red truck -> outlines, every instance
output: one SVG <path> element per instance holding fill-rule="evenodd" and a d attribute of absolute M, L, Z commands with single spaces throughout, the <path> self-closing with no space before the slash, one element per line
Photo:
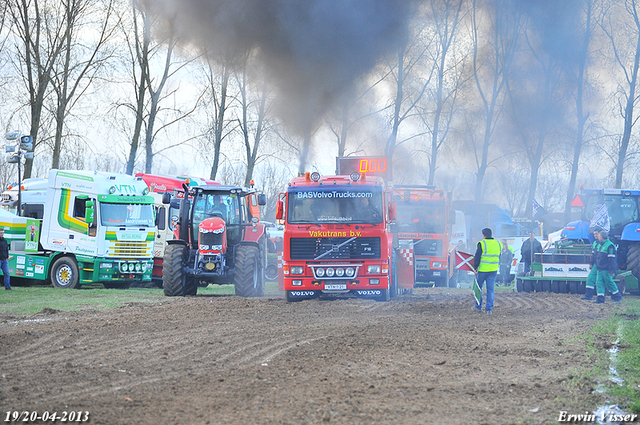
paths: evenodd
<path fill-rule="evenodd" d="M 338 175 L 322 176 L 316 172 L 295 178 L 290 183 L 286 193 L 281 194 L 277 206 L 276 218 L 285 222 L 282 268 L 286 301 L 294 301 L 317 297 L 323 294 L 348 294 L 388 301 L 398 294 L 397 275 L 394 266 L 395 255 L 392 245 L 394 239 L 389 227 L 395 216 L 395 206 L 385 185 L 385 180 L 374 172 L 363 172 L 348 165 L 353 158 L 342 163 L 338 157 Z"/>
<path fill-rule="evenodd" d="M 450 198 L 444 190 L 438 190 L 433 186 L 416 186 L 393 186 L 392 191 L 392 199 L 397 207 L 397 218 L 395 224 L 398 241 L 398 275 L 403 287 L 407 288 L 423 284 L 447 287 L 449 282 L 449 247 L 451 232 Z"/>

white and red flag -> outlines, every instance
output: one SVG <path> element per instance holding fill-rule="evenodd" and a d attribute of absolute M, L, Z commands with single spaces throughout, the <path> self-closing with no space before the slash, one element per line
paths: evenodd
<path fill-rule="evenodd" d="M 464 252 L 455 249 L 455 270 L 464 270 L 474 272 L 476 271 L 473 266 L 474 255 Z"/>

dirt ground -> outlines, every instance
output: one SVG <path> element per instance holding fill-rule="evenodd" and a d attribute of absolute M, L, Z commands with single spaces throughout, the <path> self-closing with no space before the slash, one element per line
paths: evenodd
<path fill-rule="evenodd" d="M 91 423 L 98 424 L 457 424 L 520 424 L 556 423 L 561 410 L 580 415 L 603 397 L 593 392 L 597 383 L 573 379 L 576 368 L 588 366 L 589 360 L 582 342 L 577 338 L 616 307 L 612 304 L 598 305 L 579 300 L 577 295 L 544 293 L 498 293 L 493 316 L 474 312 L 470 289 L 423 288 L 388 303 L 352 298 L 306 301 L 288 304 L 281 298 L 244 299 L 233 296 L 203 296 L 168 299 L 160 304 L 134 304 L 108 311 L 59 312 L 47 310 L 29 317 L 0 317 L 0 413 L 4 421 L 7 411 L 89 411 Z"/>

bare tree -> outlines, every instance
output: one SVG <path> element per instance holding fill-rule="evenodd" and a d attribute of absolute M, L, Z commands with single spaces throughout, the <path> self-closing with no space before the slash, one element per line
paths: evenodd
<path fill-rule="evenodd" d="M 231 87 L 230 80 L 234 62 L 234 56 L 232 53 L 220 54 L 216 56 L 211 52 L 205 53 L 206 65 L 206 87 L 204 105 L 208 112 L 206 115 L 209 121 L 205 135 L 206 145 L 212 145 L 206 148 L 207 153 L 213 153 L 211 169 L 209 178 L 215 180 L 220 166 L 222 142 L 231 134 L 234 129 L 235 122 L 230 119 L 227 115 L 233 95 L 229 92 Z"/>
<path fill-rule="evenodd" d="M 628 153 L 633 128 L 637 120 L 634 116 L 634 110 L 637 99 L 636 88 L 638 81 L 638 72 L 640 68 L 640 18 L 638 14 L 638 0 L 625 0 L 623 4 L 624 10 L 619 10 L 619 2 L 612 1 L 601 26 L 612 44 L 615 61 L 624 75 L 625 85 L 620 84 L 618 88 L 620 97 L 619 104 L 619 112 L 624 121 L 623 132 L 618 145 L 618 152 L 616 164 L 615 187 L 621 188 L 625 163 Z"/>
<path fill-rule="evenodd" d="M 152 23 L 151 18 L 145 10 L 139 7 L 137 0 L 133 0 L 131 4 L 131 21 L 121 20 L 125 24 L 121 27 L 128 48 L 131 68 L 131 75 L 134 87 L 135 99 L 135 104 L 123 104 L 135 114 L 135 118 L 126 167 L 126 174 L 133 174 L 145 117 L 145 112 L 147 89 L 147 83 L 149 79 L 149 63 L 152 52 L 151 43 L 151 29 Z M 130 27 L 126 23 L 132 24 L 133 32 Z M 130 38 L 132 33 L 134 39 Z"/>
<path fill-rule="evenodd" d="M 109 59 L 109 52 L 99 55 L 115 31 L 116 26 L 111 24 L 112 10 L 112 1 L 108 0 L 104 5 L 104 10 L 99 10 L 100 3 L 90 0 L 62 0 L 61 4 L 65 26 L 60 58 L 60 63 L 56 63 L 52 80 L 52 86 L 56 94 L 56 98 L 54 114 L 56 125 L 52 158 L 52 168 L 60 168 L 60 156 L 65 120 L 70 111 L 80 98 L 92 84 L 104 62 Z M 93 17 L 97 15 L 101 17 L 97 40 L 93 41 L 93 46 L 87 46 L 84 39 L 81 43 L 78 39 L 83 31 L 88 30 L 85 25 L 90 26 L 91 22 L 86 21 L 88 17 Z"/>
<path fill-rule="evenodd" d="M 58 0 L 8 0 L 7 5 L 11 22 L 17 44 L 15 48 L 16 56 L 14 64 L 24 84 L 25 95 L 30 113 L 30 134 L 33 138 L 34 149 L 42 143 L 38 137 L 46 98 L 48 95 L 55 64 L 58 62 L 64 46 L 66 29 L 64 19 L 61 19 Z M 32 177 L 33 159 L 27 159 L 24 168 L 24 178 Z"/>
<path fill-rule="evenodd" d="M 474 0 L 472 7 L 473 71 L 476 89 L 482 104 L 482 116 L 481 139 L 474 146 L 474 151 L 477 169 L 475 191 L 475 201 L 481 203 L 484 197 L 483 190 L 483 184 L 487 170 L 491 163 L 489 150 L 494 140 L 493 135 L 503 110 L 505 101 L 504 90 L 512 67 L 518 39 L 520 17 L 517 9 L 509 7 L 509 2 L 493 1 L 482 2 L 478 0 Z"/>
<path fill-rule="evenodd" d="M 436 41 L 426 55 L 434 71 L 434 87 L 429 90 L 428 103 L 420 113 L 420 118 L 431 136 L 430 145 L 428 153 L 429 163 L 428 185 L 433 185 L 438 161 L 438 154 L 447 137 L 452 120 L 455 114 L 455 107 L 457 98 L 463 83 L 463 66 L 466 54 L 462 53 L 456 54 L 452 49 L 454 41 L 458 35 L 458 27 L 463 17 L 464 12 L 463 8 L 464 0 L 447 0 L 443 1 L 431 1 L 428 6 Z"/>
<path fill-rule="evenodd" d="M 259 161 L 259 153 L 261 150 L 261 145 L 269 126 L 268 115 L 270 102 L 269 95 L 269 87 L 266 80 L 262 79 L 260 83 L 256 84 L 255 99 L 249 91 L 249 84 L 248 67 L 250 64 L 250 54 L 247 54 L 242 61 L 239 71 L 235 73 L 237 83 L 239 91 L 239 100 L 241 115 L 238 119 L 238 127 L 242 135 L 242 139 L 244 143 L 247 167 L 244 185 L 248 187 L 253 177 L 256 165 Z"/>
<path fill-rule="evenodd" d="M 414 25 L 411 31 L 398 45 L 395 63 L 385 62 L 394 86 L 395 95 L 389 106 L 391 110 L 391 130 L 385 146 L 385 156 L 391 161 L 398 145 L 404 142 L 398 140 L 400 127 L 404 121 L 416 114 L 416 107 L 424 95 L 434 75 L 435 68 L 428 69 L 424 74 L 422 64 L 425 56 L 432 47 L 435 36 L 428 31 L 428 23 L 419 18 L 414 21 Z M 412 137 L 416 137 L 415 133 Z"/>
<path fill-rule="evenodd" d="M 575 95 L 576 132 L 573 147 L 573 152 L 570 175 L 567 190 L 564 213 L 566 223 L 570 221 L 571 213 L 571 203 L 575 193 L 576 183 L 581 154 L 585 143 L 584 134 L 586 125 L 589 118 L 589 113 L 584 111 L 584 96 L 585 86 L 587 79 L 586 73 L 590 55 L 590 51 L 589 47 L 593 34 L 594 21 L 592 17 L 594 2 L 593 0 L 583 0 L 583 4 L 582 43 L 578 51 L 574 78 L 576 90 Z"/>

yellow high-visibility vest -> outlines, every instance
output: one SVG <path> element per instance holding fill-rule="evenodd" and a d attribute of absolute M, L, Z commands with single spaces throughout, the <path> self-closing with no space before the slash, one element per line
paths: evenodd
<path fill-rule="evenodd" d="M 482 254 L 480 264 L 478 268 L 478 272 L 487 272 L 498 271 L 499 267 L 499 260 L 500 254 L 502 250 L 502 243 L 494 239 L 484 239 L 481 241 L 482 247 Z"/>

